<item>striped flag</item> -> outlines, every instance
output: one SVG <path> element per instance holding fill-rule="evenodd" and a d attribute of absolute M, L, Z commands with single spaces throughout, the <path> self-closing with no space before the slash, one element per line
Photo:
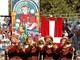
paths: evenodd
<path fill-rule="evenodd" d="M 48 35 L 53 37 L 54 41 L 54 43 L 60 43 L 60 40 L 62 36 L 62 17 L 59 17 L 55 20 L 57 21 L 55 21 L 54 17 L 49 17 L 47 20 L 45 16 L 41 16 L 41 33 L 44 38 L 44 36 L 48 36 Z"/>

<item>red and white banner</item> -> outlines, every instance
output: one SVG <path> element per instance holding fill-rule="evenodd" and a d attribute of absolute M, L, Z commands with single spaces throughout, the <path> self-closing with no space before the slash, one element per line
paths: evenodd
<path fill-rule="evenodd" d="M 48 36 L 48 35 L 53 37 L 54 41 L 54 43 L 60 43 L 60 40 L 62 36 L 62 17 L 58 17 L 56 21 L 55 22 L 54 17 L 49 17 L 48 21 L 45 16 L 41 16 L 41 33 L 44 38 L 44 36 Z"/>

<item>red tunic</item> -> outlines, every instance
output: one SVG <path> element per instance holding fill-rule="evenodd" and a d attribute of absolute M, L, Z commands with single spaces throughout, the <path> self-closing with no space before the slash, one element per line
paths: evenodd
<path fill-rule="evenodd" d="M 26 56 L 27 58 L 24 60 L 39 60 L 38 57 L 39 52 L 38 51 L 35 45 L 29 47 L 24 51 L 27 53 Z"/>
<path fill-rule="evenodd" d="M 43 51 L 43 59 L 44 59 L 48 60 L 46 59 L 50 60 L 54 59 L 53 53 L 54 55 L 55 51 L 53 47 L 49 48 L 46 46 L 44 46 L 43 49 L 42 53 Z"/>
<path fill-rule="evenodd" d="M 25 48 L 24 55 L 22 56 L 24 56 L 23 60 L 27 60 L 30 54 L 30 46 L 27 46 L 29 47 Z"/>
<path fill-rule="evenodd" d="M 15 59 L 21 60 L 22 58 L 22 54 L 23 50 L 18 46 L 16 45 L 14 46 L 8 46 L 9 51 L 8 52 L 9 59 L 12 59 L 10 60 L 14 59 L 17 60 Z"/>
<path fill-rule="evenodd" d="M 10 59 L 11 60 L 21 60 L 23 59 L 17 56 L 15 56 Z"/>
<path fill-rule="evenodd" d="M 60 55 L 59 60 L 72 60 L 73 50 L 73 48 L 72 47 L 68 47 L 66 48 L 62 48 L 60 52 Z"/>
<path fill-rule="evenodd" d="M 20 14 L 20 21 L 26 23 L 26 22 L 37 23 L 36 18 L 30 14 Z M 28 20 L 29 20 L 29 21 L 28 22 Z"/>

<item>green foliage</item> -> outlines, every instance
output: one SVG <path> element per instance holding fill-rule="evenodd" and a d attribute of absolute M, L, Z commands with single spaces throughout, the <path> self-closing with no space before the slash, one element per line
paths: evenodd
<path fill-rule="evenodd" d="M 80 0 L 41 0 L 40 7 L 40 11 L 41 15 L 55 14 L 70 14 L 79 13 L 80 11 Z"/>

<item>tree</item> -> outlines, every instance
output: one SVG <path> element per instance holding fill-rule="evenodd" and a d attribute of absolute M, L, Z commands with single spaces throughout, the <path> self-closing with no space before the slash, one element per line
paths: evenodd
<path fill-rule="evenodd" d="M 41 0 L 40 7 L 40 11 L 41 15 L 55 14 L 70 14 L 79 13 L 80 11 L 80 0 Z"/>
<path fill-rule="evenodd" d="M 75 10 L 75 13 L 80 13 L 80 0 L 67 0 L 65 1 L 69 4 L 68 5 L 71 9 Z"/>

